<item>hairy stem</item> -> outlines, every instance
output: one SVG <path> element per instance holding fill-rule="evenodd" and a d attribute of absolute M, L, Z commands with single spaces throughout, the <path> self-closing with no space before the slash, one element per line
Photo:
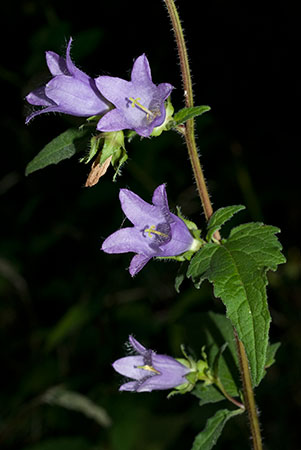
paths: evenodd
<path fill-rule="evenodd" d="M 182 28 L 178 13 L 173 0 L 164 0 L 168 10 L 175 36 L 179 57 L 184 90 L 185 104 L 186 107 L 193 107 L 193 92 L 187 51 Z M 194 125 L 194 119 L 189 119 L 185 125 L 184 135 L 196 183 L 198 191 L 202 204 L 206 219 L 207 220 L 211 217 L 213 210 L 210 200 L 206 184 L 198 154 L 195 140 Z"/>
<path fill-rule="evenodd" d="M 254 450 L 262 450 L 262 443 L 258 416 L 255 403 L 250 374 L 248 361 L 243 344 L 239 339 L 235 330 L 235 335 L 240 364 L 240 370 L 243 384 L 245 405 L 248 412 L 250 423 L 250 427 L 253 440 L 253 446 Z M 174 0 L 164 0 L 171 20 L 173 29 L 175 36 L 180 62 L 184 93 L 186 107 L 193 107 L 193 96 L 191 76 L 186 46 L 183 31 L 178 13 L 175 5 Z M 213 210 L 209 196 L 202 168 L 200 163 L 195 140 L 194 125 L 194 120 L 192 118 L 185 123 L 184 134 L 193 171 L 199 195 L 201 200 L 205 215 L 207 220 L 211 217 Z M 214 237 L 220 241 L 220 233 L 215 233 Z"/>
<path fill-rule="evenodd" d="M 253 450 L 262 450 L 262 441 L 259 421 L 255 402 L 254 393 L 253 391 L 248 361 L 247 357 L 243 343 L 239 339 L 235 329 L 234 332 L 239 358 L 240 370 L 242 379 L 244 396 L 245 405 L 248 412 L 249 419 L 251 432 L 253 441 Z"/>

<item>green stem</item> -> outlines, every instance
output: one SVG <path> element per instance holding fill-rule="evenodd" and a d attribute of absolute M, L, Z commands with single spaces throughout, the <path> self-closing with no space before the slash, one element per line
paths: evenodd
<path fill-rule="evenodd" d="M 171 20 L 174 32 L 179 56 L 184 92 L 185 103 L 186 107 L 193 107 L 193 97 L 192 84 L 186 46 L 184 38 L 183 31 L 178 13 L 173 0 L 164 0 Z M 202 204 L 206 219 L 207 220 L 211 217 L 213 210 L 210 200 L 205 180 L 199 158 L 195 140 L 194 125 L 194 119 L 189 119 L 185 125 L 184 134 L 193 171 L 198 191 Z"/>
<path fill-rule="evenodd" d="M 240 370 L 243 384 L 245 404 L 249 417 L 254 450 L 262 450 L 262 445 L 259 422 L 254 397 L 251 381 L 248 361 L 243 344 L 239 339 L 235 331 L 235 335 L 240 364 Z M 178 13 L 175 5 L 174 0 L 164 0 L 171 20 L 177 46 L 180 63 L 184 91 L 185 103 L 186 107 L 193 107 L 193 97 L 192 84 L 186 46 L 183 31 Z M 213 211 L 201 165 L 199 159 L 195 140 L 194 127 L 194 120 L 191 119 L 186 122 L 183 135 L 184 134 L 193 171 L 206 219 L 208 220 L 212 215 Z M 214 237 L 220 241 L 220 236 L 217 232 Z"/>
<path fill-rule="evenodd" d="M 239 339 L 236 331 L 234 328 L 234 333 L 236 341 L 237 349 L 239 357 L 240 370 L 242 379 L 244 396 L 245 405 L 248 412 L 249 419 L 251 432 L 253 441 L 253 450 L 262 450 L 262 441 L 259 421 L 255 401 L 252 385 L 248 361 L 247 357 L 243 343 Z"/>

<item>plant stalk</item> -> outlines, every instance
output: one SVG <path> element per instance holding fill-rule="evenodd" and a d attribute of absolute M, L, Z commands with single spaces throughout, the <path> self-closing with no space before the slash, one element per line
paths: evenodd
<path fill-rule="evenodd" d="M 191 77 L 186 46 L 183 31 L 178 13 L 175 4 L 173 0 L 164 0 L 171 20 L 175 36 L 179 57 L 181 69 L 182 79 L 184 89 L 185 107 L 193 107 L 194 104 L 193 99 L 193 94 Z M 194 119 L 190 119 L 186 122 L 184 135 L 197 187 L 207 222 L 213 213 L 213 210 L 209 196 L 205 180 L 199 158 L 195 140 L 194 123 Z"/>
<path fill-rule="evenodd" d="M 243 343 L 239 339 L 236 331 L 234 328 L 234 332 L 239 358 L 240 369 L 242 380 L 243 386 L 244 400 L 245 404 L 248 414 L 251 431 L 253 442 L 253 450 L 262 450 L 262 441 L 259 421 L 255 401 L 252 385 L 249 367 L 247 356 L 245 350 Z"/>
<path fill-rule="evenodd" d="M 262 443 L 259 423 L 252 386 L 247 356 L 243 344 L 239 339 L 235 330 L 234 331 L 240 363 L 240 369 L 243 385 L 245 405 L 248 412 L 250 423 L 250 427 L 253 440 L 253 450 L 262 450 Z M 193 107 L 193 94 L 191 77 L 187 51 L 183 31 L 177 9 L 173 0 L 163 0 L 166 5 L 172 24 L 176 42 L 180 63 L 184 93 L 186 107 Z M 195 140 L 194 125 L 194 120 L 191 119 L 186 122 L 184 135 L 198 191 L 202 204 L 207 222 L 213 213 L 213 210 L 199 158 Z M 220 241 L 220 235 L 216 233 L 214 237 Z"/>

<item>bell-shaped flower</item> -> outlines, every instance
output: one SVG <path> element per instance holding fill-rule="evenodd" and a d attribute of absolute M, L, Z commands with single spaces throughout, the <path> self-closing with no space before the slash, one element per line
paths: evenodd
<path fill-rule="evenodd" d="M 131 262 L 129 270 L 132 276 L 138 273 L 151 258 L 156 257 L 168 257 L 180 255 L 189 250 L 193 250 L 196 242 L 182 219 L 170 212 L 164 183 L 155 189 L 152 199 L 152 205 L 144 201 L 137 195 L 131 191 L 126 189 L 121 189 L 119 196 L 122 208 L 124 213 L 134 226 L 121 229 L 109 236 L 102 244 L 102 250 L 108 253 L 121 253 L 132 252 L 136 253 Z"/>
<path fill-rule="evenodd" d="M 46 51 L 46 61 L 49 69 L 53 77 L 46 85 L 36 89 L 28 94 L 26 97 L 27 102 L 36 106 L 42 106 L 43 108 L 35 111 L 26 117 L 26 124 L 34 117 L 40 114 L 51 112 L 58 112 L 81 117 L 89 117 L 95 115 L 100 115 L 109 110 L 109 102 L 105 100 L 96 87 L 94 79 L 90 77 L 75 66 L 71 60 L 70 53 L 72 38 L 70 38 L 67 48 L 66 59 L 51 51 Z"/>
<path fill-rule="evenodd" d="M 154 128 L 163 124 L 166 116 L 166 112 L 164 102 L 171 93 L 173 86 L 168 83 L 162 83 L 157 86 L 152 82 L 150 66 L 147 57 L 143 54 L 135 60 L 131 74 L 131 82 L 117 77 L 101 76 L 96 79 L 96 85 L 104 97 L 110 101 L 116 108 L 110 111 L 102 117 L 98 124 L 97 129 L 101 131 L 116 131 L 126 129 L 134 130 L 140 135 L 147 138 L 152 132 Z"/>
<path fill-rule="evenodd" d="M 130 345 L 137 355 L 133 356 L 129 356 L 119 359 L 113 363 L 113 367 L 118 373 L 133 380 L 122 385 L 119 389 L 121 391 L 148 392 L 155 390 L 160 390 L 171 389 L 181 385 L 187 382 L 186 376 L 191 370 L 173 358 L 169 356 L 157 354 L 153 350 L 147 349 L 130 335 L 129 340 Z"/>

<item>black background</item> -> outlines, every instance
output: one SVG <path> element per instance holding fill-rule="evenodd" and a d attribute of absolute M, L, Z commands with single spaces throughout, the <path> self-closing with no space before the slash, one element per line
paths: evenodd
<path fill-rule="evenodd" d="M 55 449 L 190 449 L 194 437 L 214 411 L 210 407 L 199 409 L 195 397 L 187 396 L 167 400 L 164 391 L 147 394 L 118 394 L 119 379 L 109 365 L 124 353 L 123 344 L 130 333 L 159 352 L 179 356 L 179 344 L 184 341 L 192 347 L 201 345 L 189 341 L 189 323 L 199 312 L 213 309 L 223 313 L 223 308 L 213 297 L 209 286 L 199 293 L 186 282 L 180 295 L 176 295 L 173 286 L 177 265 L 153 261 L 133 280 L 126 272 L 131 255 L 106 255 L 99 251 L 102 240 L 121 225 L 123 218 L 118 199 L 120 187 L 128 187 L 148 201 L 155 186 L 166 182 L 171 209 L 180 204 L 184 214 L 204 228 L 205 222 L 196 193 L 185 148 L 179 135 L 167 133 L 156 139 L 136 141 L 127 145 L 129 159 L 116 183 L 112 183 L 112 172 L 108 172 L 98 185 L 89 189 L 83 187 L 90 169 L 73 158 L 25 177 L 25 165 L 52 139 L 68 127 L 81 123 L 77 118 L 55 115 L 39 116 L 26 127 L 23 120 L 30 110 L 24 99 L 26 94 L 49 78 L 44 52 L 52 49 L 63 56 L 69 36 L 73 37 L 72 57 L 77 66 L 93 77 L 106 74 L 128 78 L 134 58 L 145 52 L 151 64 L 154 83 L 169 82 L 176 86 L 171 98 L 176 111 L 184 105 L 176 50 L 169 20 L 162 2 L 125 1 L 81 3 L 32 0 L 2 5 L 0 77 L 1 81 L 1 174 L 0 315 L 1 365 L 0 430 L 1 448 L 36 450 Z M 205 3 L 179 0 L 178 4 L 185 31 L 193 76 L 195 103 L 211 105 L 211 112 L 197 120 L 198 145 L 214 208 L 239 203 L 247 205 L 247 212 L 240 216 L 241 220 L 259 220 L 282 228 L 280 237 L 288 263 L 270 276 L 269 301 L 272 317 L 271 342 L 283 341 L 277 360 L 256 392 L 266 449 L 297 449 L 299 440 L 296 419 L 301 400 L 300 373 L 300 252 L 298 238 L 300 225 L 299 188 L 300 114 L 300 27 L 297 13 L 291 6 L 215 1 Z M 107 410 L 114 422 L 107 431 L 78 413 L 34 402 L 47 388 L 61 383 L 88 396 Z M 247 422 L 239 417 L 228 424 L 217 448 L 249 448 Z M 67 314 L 69 322 L 61 324 Z"/>

